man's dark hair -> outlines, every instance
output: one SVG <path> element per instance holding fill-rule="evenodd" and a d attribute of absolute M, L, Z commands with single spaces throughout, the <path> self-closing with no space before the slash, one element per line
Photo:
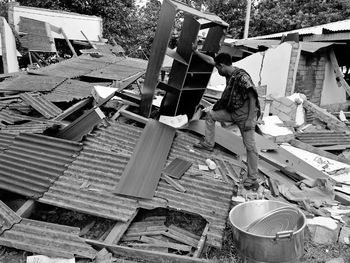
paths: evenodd
<path fill-rule="evenodd" d="M 230 54 L 226 53 L 221 53 L 217 55 L 214 59 L 215 63 L 218 64 L 223 64 L 229 66 L 233 65 L 232 64 L 232 59 Z"/>

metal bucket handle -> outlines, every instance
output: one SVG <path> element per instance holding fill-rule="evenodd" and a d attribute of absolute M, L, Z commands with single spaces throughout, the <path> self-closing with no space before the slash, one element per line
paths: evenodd
<path fill-rule="evenodd" d="M 275 237 L 274 240 L 276 241 L 280 239 L 285 239 L 287 238 L 292 239 L 293 234 L 293 230 L 289 230 L 287 231 L 283 231 L 277 232 Z"/>

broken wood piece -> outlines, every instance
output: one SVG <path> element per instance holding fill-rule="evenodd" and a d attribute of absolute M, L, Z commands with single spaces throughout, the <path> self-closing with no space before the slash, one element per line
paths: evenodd
<path fill-rule="evenodd" d="M 95 45 L 89 40 L 82 30 L 80 31 L 84 37 L 88 42 L 90 44 L 92 48 L 97 49 Z"/>
<path fill-rule="evenodd" d="M 187 170 L 191 167 L 192 163 L 188 161 L 177 157 L 168 165 L 167 165 L 163 171 L 163 175 L 164 174 L 173 178 L 180 179 Z"/>
<path fill-rule="evenodd" d="M 159 235 L 164 234 L 165 230 L 161 230 L 157 231 L 153 230 L 155 231 L 145 231 L 128 233 L 128 231 L 126 234 L 126 238 L 132 237 L 143 236 L 148 236 Z M 123 238 L 124 240 L 124 237 Z"/>
<path fill-rule="evenodd" d="M 271 178 L 268 178 L 268 183 L 270 188 L 271 194 L 275 197 L 279 196 L 278 183 L 279 185 L 278 181 Z"/>
<path fill-rule="evenodd" d="M 23 218 L 29 218 L 32 213 L 35 209 L 36 204 L 35 200 L 30 199 L 26 201 L 16 212 L 17 215 Z"/>
<path fill-rule="evenodd" d="M 330 49 L 329 52 L 329 57 L 331 61 L 335 75 L 336 75 L 336 80 L 338 84 L 338 86 L 344 88 L 348 95 L 350 95 L 350 88 L 343 76 L 343 74 L 340 69 L 339 64 L 336 57 L 335 53 L 333 49 Z"/>
<path fill-rule="evenodd" d="M 127 230 L 137 214 L 138 214 L 139 209 L 136 209 L 132 216 L 130 218 L 127 222 L 116 222 L 115 226 L 113 228 L 107 236 L 104 241 L 105 242 L 111 244 L 117 244 Z"/>
<path fill-rule="evenodd" d="M 173 225 L 172 225 L 170 226 L 169 226 L 167 231 L 163 233 L 163 235 L 168 237 L 185 244 L 189 245 L 193 247 L 197 247 L 200 237 L 193 234 L 183 229 L 177 227 Z"/>
<path fill-rule="evenodd" d="M 83 228 L 80 230 L 79 236 L 83 236 L 86 235 L 95 224 L 96 223 L 94 220 L 88 224 Z"/>
<path fill-rule="evenodd" d="M 155 245 L 160 247 L 164 247 L 180 251 L 190 252 L 192 248 L 191 246 L 181 244 L 170 242 L 164 241 L 157 239 L 145 236 L 141 236 L 140 241 L 145 243 Z"/>
<path fill-rule="evenodd" d="M 138 249 L 115 245 L 110 245 L 100 242 L 93 240 L 87 239 L 84 241 L 100 249 L 105 248 L 113 253 L 114 255 L 119 256 L 134 258 L 135 259 L 146 260 L 150 262 L 158 262 L 181 263 L 208 263 L 210 262 L 204 259 L 196 258 L 185 256 L 173 254 L 161 252 L 156 252 L 145 250 Z"/>
<path fill-rule="evenodd" d="M 161 178 L 167 182 L 168 184 L 172 186 L 177 190 L 184 193 L 185 191 L 186 193 L 186 190 L 181 184 L 177 182 L 173 179 L 167 175 L 166 174 L 162 174 Z"/>
<path fill-rule="evenodd" d="M 104 248 L 102 249 L 96 254 L 95 263 L 110 263 L 114 262 L 112 260 L 112 254 L 109 252 Z"/>
<path fill-rule="evenodd" d="M 198 258 L 200 257 L 202 252 L 204 248 L 207 237 L 207 235 L 209 228 L 209 223 L 207 223 L 200 238 L 195 252 L 194 253 L 193 257 Z"/>

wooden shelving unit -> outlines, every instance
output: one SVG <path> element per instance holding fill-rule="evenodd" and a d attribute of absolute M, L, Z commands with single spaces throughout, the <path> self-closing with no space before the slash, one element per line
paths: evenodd
<path fill-rule="evenodd" d="M 197 42 L 199 30 L 209 28 L 206 38 L 203 43 L 202 52 L 217 53 L 220 47 L 219 43 L 224 34 L 224 30 L 227 28 L 228 24 L 221 20 L 218 16 L 210 14 L 205 14 L 183 3 L 171 0 L 164 0 L 162 7 L 156 35 L 151 50 L 151 54 L 146 73 L 145 81 L 141 98 L 141 115 L 148 117 L 151 109 L 154 92 L 156 88 L 166 91 L 160 110 L 161 115 L 173 116 L 182 114 L 186 114 L 191 118 L 204 93 L 211 76 L 214 67 L 206 63 L 193 53 L 192 44 Z M 180 35 L 177 45 L 176 51 L 169 49 L 168 45 L 175 20 L 176 13 L 180 11 L 184 12 L 184 18 Z M 165 54 L 174 59 L 169 75 L 168 82 L 159 82 L 159 74 Z"/>

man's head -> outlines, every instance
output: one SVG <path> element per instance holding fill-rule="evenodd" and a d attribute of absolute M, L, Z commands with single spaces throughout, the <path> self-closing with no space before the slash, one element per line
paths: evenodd
<path fill-rule="evenodd" d="M 219 53 L 214 59 L 215 63 L 215 67 L 218 69 L 218 73 L 222 76 L 225 76 L 229 74 L 232 66 L 232 60 L 231 55 L 230 55 L 227 53 Z"/>

